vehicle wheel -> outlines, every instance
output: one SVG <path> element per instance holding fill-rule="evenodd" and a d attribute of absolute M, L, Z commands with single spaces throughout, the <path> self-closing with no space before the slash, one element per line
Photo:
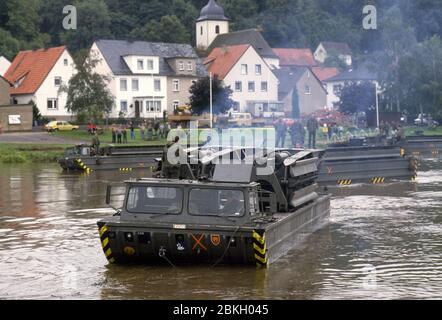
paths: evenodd
<path fill-rule="evenodd" d="M 58 132 L 59 130 L 60 129 L 56 128 L 52 130 L 55 132 Z"/>

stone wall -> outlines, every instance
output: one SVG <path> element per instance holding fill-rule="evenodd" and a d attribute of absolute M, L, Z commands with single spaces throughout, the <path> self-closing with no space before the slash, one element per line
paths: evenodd
<path fill-rule="evenodd" d="M 0 106 L 0 127 L 2 132 L 10 132 L 27 131 L 31 131 L 32 129 L 33 116 L 32 105 L 8 105 L 4 106 Z M 18 120 L 21 122 L 18 124 L 13 124 L 14 120 Z"/>

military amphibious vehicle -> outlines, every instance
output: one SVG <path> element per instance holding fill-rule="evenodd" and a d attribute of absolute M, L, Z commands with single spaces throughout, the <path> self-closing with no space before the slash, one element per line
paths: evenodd
<path fill-rule="evenodd" d="M 330 212 L 330 195 L 319 192 L 316 182 L 318 159 L 313 152 L 297 150 L 261 150 L 259 158 L 255 158 L 256 150 L 245 148 L 231 148 L 209 155 L 204 153 L 192 167 L 189 162 L 181 164 L 177 177 L 170 179 L 163 177 L 159 171 L 157 178 L 147 178 L 125 181 L 123 206 L 115 215 L 98 221 L 99 233 L 104 253 L 110 263 L 134 262 L 179 264 L 183 263 L 230 264 L 251 264 L 264 267 L 275 261 L 301 242 L 305 237 L 327 224 Z M 113 186 L 108 186 L 106 201 L 112 203 Z M 221 154 L 234 163 L 216 162 Z"/>
<path fill-rule="evenodd" d="M 100 148 L 97 155 L 93 147 L 85 144 L 80 144 L 73 147 L 67 148 L 63 157 L 57 161 L 64 170 L 83 171 L 88 172 L 100 170 L 111 170 L 130 171 L 136 169 L 145 169 L 155 165 L 155 158 L 161 155 L 163 146 L 114 146 L 112 145 Z"/>

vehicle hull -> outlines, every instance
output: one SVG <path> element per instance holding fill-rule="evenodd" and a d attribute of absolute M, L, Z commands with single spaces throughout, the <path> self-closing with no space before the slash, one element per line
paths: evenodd
<path fill-rule="evenodd" d="M 202 225 L 192 224 L 186 225 L 180 224 L 176 225 L 164 223 L 131 222 L 121 221 L 119 216 L 110 217 L 97 222 L 104 254 L 110 263 L 122 263 L 135 262 L 149 264 L 217 264 L 232 264 L 255 265 L 261 267 L 266 267 L 273 263 L 303 242 L 306 237 L 327 224 L 330 213 L 330 196 L 324 195 L 294 212 L 274 214 L 272 220 L 263 220 L 250 223 L 242 226 L 230 225 Z"/>

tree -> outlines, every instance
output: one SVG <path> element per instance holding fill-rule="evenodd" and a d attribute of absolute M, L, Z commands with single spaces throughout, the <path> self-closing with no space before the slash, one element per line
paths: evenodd
<path fill-rule="evenodd" d="M 63 86 L 60 88 L 61 92 L 67 92 L 67 102 L 66 106 L 69 111 L 75 114 L 86 113 L 90 119 L 97 123 L 103 116 L 111 111 L 114 103 L 114 98 L 108 90 L 107 85 L 110 79 L 108 77 L 95 73 L 94 69 L 99 61 L 96 57 L 88 56 L 88 52 L 85 50 L 79 53 L 75 59 L 77 69 L 77 73 L 70 79 L 68 86 Z"/>
<path fill-rule="evenodd" d="M 130 34 L 130 38 L 134 40 L 140 40 L 157 42 L 176 43 L 190 43 L 190 34 L 176 16 L 167 16 L 163 16 L 159 22 L 152 20 L 141 28 L 134 29 Z"/>
<path fill-rule="evenodd" d="M 78 21 L 76 30 L 69 30 L 62 33 L 61 38 L 62 42 L 66 43 L 72 51 L 76 51 L 90 47 L 95 40 L 102 38 L 107 38 L 111 36 L 110 32 L 111 20 L 107 5 L 103 0 L 88 0 L 74 3 L 77 9 L 77 13 Z"/>
<path fill-rule="evenodd" d="M 17 39 L 27 41 L 32 41 L 38 36 L 39 32 L 39 27 L 40 19 L 39 15 L 40 1 L 38 0 L 29 0 L 25 1 L 21 0 L 6 0 L 6 5 L 8 13 L 8 20 L 7 24 L 8 29 Z"/>
<path fill-rule="evenodd" d="M 354 114 L 360 112 L 367 112 L 375 109 L 376 97 L 375 92 L 375 85 L 371 82 L 366 81 L 362 82 L 352 82 L 346 83 L 344 87 L 341 89 L 339 107 L 340 111 L 347 114 Z"/>
<path fill-rule="evenodd" d="M 296 119 L 300 118 L 299 98 L 298 91 L 296 87 L 295 86 L 292 92 L 292 118 Z"/>
<path fill-rule="evenodd" d="M 205 77 L 193 83 L 189 90 L 190 94 L 190 104 L 192 112 L 197 115 L 200 115 L 205 112 L 209 112 L 210 108 L 210 77 Z M 213 106 L 213 114 L 221 114 L 227 112 L 234 105 L 234 101 L 230 98 L 232 93 L 231 87 L 225 87 L 222 81 L 218 79 L 217 75 L 215 75 L 212 80 Z"/>
<path fill-rule="evenodd" d="M 16 54 L 19 51 L 20 45 L 19 41 L 12 36 L 9 32 L 5 30 L 0 28 L 0 56 L 4 56 L 9 59 L 12 59 Z"/>

